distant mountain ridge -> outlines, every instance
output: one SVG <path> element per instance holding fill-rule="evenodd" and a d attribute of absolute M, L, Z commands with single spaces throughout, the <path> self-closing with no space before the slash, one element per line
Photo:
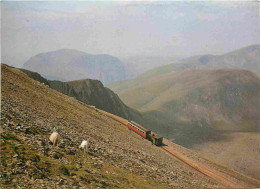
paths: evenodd
<path fill-rule="evenodd" d="M 260 77 L 260 45 L 253 45 L 246 47 L 221 55 L 208 55 L 194 56 L 180 60 L 175 63 L 155 68 L 146 72 L 131 80 L 119 81 L 112 83 L 108 83 L 107 87 L 120 94 L 120 92 L 126 90 L 137 87 L 137 86 L 142 84 L 150 80 L 154 80 L 155 78 L 168 73 L 182 71 L 186 70 L 207 69 L 244 69 L 249 70 L 255 73 Z"/>
<path fill-rule="evenodd" d="M 151 70 L 157 67 L 159 67 L 163 65 L 166 65 L 171 64 L 177 62 L 177 60 L 180 60 L 180 57 L 176 57 L 158 56 L 132 56 L 128 57 L 121 58 L 121 59 L 126 65 L 128 73 L 128 77 L 126 78 L 133 78 L 149 70 Z"/>
<path fill-rule="evenodd" d="M 49 79 L 57 78 L 61 80 L 66 81 L 82 79 L 88 78 L 93 79 L 98 79 L 105 83 L 126 79 L 126 69 L 124 64 L 117 58 L 109 55 L 103 54 L 95 55 L 84 53 L 85 52 L 69 49 L 60 49 L 60 50 L 44 53 L 39 54 L 30 58 L 28 61 L 24 63 L 23 68 L 28 70 L 37 72 L 45 76 Z"/>

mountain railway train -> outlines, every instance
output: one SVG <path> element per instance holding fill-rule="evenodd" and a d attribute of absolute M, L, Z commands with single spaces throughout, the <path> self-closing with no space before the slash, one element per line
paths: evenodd
<path fill-rule="evenodd" d="M 160 136 L 145 128 L 139 124 L 133 121 L 128 121 L 127 126 L 128 128 L 132 130 L 146 139 L 147 139 L 152 142 L 152 144 L 156 145 L 157 146 L 162 146 L 163 144 L 163 137 Z"/>
<path fill-rule="evenodd" d="M 127 126 L 127 127 L 143 137 L 146 138 L 151 134 L 151 131 L 148 130 L 140 125 L 133 121 L 128 121 Z"/>
<path fill-rule="evenodd" d="M 152 142 L 152 144 L 156 145 L 157 146 L 162 146 L 163 144 L 163 137 L 160 136 L 150 130 L 147 129 L 141 125 L 133 121 L 129 121 L 125 119 L 111 113 L 99 109 L 94 106 L 88 105 L 88 107 L 106 115 L 107 116 L 117 121 L 126 126 L 131 130 L 132 130 L 144 138 Z"/>

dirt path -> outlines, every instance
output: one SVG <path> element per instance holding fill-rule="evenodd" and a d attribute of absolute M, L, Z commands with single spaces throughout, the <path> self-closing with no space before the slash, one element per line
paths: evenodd
<path fill-rule="evenodd" d="M 183 162 L 187 164 L 196 170 L 203 174 L 208 176 L 224 186 L 230 188 L 250 188 L 259 186 L 260 185 L 250 183 L 246 183 L 235 178 L 229 175 L 216 170 L 209 167 L 205 165 L 194 161 L 190 159 L 178 152 L 167 146 L 164 146 L 160 148 L 169 153 Z"/>
<path fill-rule="evenodd" d="M 102 110 L 96 108 L 94 109 L 98 111 L 103 114 L 104 114 L 113 119 L 121 123 L 122 124 L 127 125 L 128 121 L 125 119 L 115 115 Z M 94 107 L 89 106 L 92 108 Z"/>
<path fill-rule="evenodd" d="M 240 175 L 239 174 L 239 177 L 244 179 L 238 179 L 233 175 L 226 172 L 219 171 L 202 163 L 193 160 L 173 149 L 171 145 L 169 145 L 170 141 L 164 139 L 164 144 L 165 142 L 167 146 L 162 146 L 161 149 L 175 157 L 199 172 L 215 180 L 219 183 L 228 188 L 253 188 L 258 187 L 260 186 L 260 182 L 257 180 L 246 176 Z M 125 125 L 127 124 L 127 120 L 113 114 L 94 108 L 98 111 Z"/>

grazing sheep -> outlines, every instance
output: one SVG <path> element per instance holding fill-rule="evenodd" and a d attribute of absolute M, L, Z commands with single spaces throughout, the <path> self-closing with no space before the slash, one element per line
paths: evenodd
<path fill-rule="evenodd" d="M 49 140 L 50 138 L 50 140 L 53 144 L 53 146 L 57 146 L 56 145 L 59 139 L 59 134 L 57 132 L 53 132 L 50 137 Z"/>
<path fill-rule="evenodd" d="M 87 140 L 83 140 L 81 144 L 80 146 L 79 144 L 79 148 L 82 148 L 84 151 L 85 153 L 88 149 L 86 148 L 88 148 L 89 140 L 85 141 Z"/>

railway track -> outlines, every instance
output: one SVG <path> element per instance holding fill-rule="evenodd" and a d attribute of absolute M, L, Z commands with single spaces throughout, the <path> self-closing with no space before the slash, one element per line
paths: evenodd
<path fill-rule="evenodd" d="M 228 188 L 250 188 L 252 187 L 251 183 L 249 186 L 247 183 L 242 183 L 236 179 L 232 177 L 231 179 L 229 175 L 220 172 L 211 168 L 200 163 L 195 162 L 185 156 L 184 156 L 171 148 L 167 146 L 162 146 L 161 149 L 162 149 L 173 156 L 180 160 L 184 163 L 188 165 L 199 172 L 213 179 L 224 186 Z"/>
<path fill-rule="evenodd" d="M 178 152 L 172 148 L 166 143 L 166 146 L 164 146 L 158 147 L 172 156 L 178 159 L 187 165 L 191 167 L 197 171 L 213 179 L 224 186 L 228 188 L 255 188 L 260 187 L 260 183 L 258 180 L 247 177 L 243 175 L 239 175 L 244 178 L 246 178 L 242 180 L 248 180 L 248 182 L 244 181 L 242 181 L 227 173 L 221 172 L 206 165 L 198 162 L 196 162 Z M 94 108 L 94 109 L 107 116 L 119 122 L 124 125 L 127 125 L 128 120 L 125 119 L 115 115 L 96 108 Z"/>

